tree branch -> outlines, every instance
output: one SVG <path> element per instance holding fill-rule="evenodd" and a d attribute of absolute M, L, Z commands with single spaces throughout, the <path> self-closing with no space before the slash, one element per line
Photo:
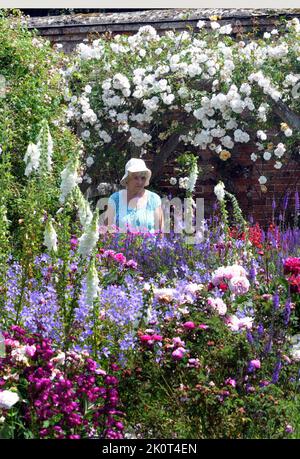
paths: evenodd
<path fill-rule="evenodd" d="M 94 163 L 87 169 L 87 172 L 92 179 L 92 184 L 101 166 L 101 155 L 97 155 L 97 152 Z M 127 142 L 129 135 L 130 134 L 123 134 L 116 140 L 118 141 L 114 140 L 107 145 L 106 148 L 109 149 L 112 147 L 121 150 Z M 90 184 L 85 181 L 84 181 L 79 185 L 82 192 L 84 194 L 90 186 Z"/>
<path fill-rule="evenodd" d="M 269 96 L 268 95 L 268 100 L 273 109 L 274 113 L 278 116 L 292 128 L 296 130 L 300 130 L 300 115 L 299 115 L 288 107 L 285 103 L 280 100 L 279 101 L 275 101 Z"/>
<path fill-rule="evenodd" d="M 179 140 L 180 136 L 186 134 L 190 128 L 190 127 L 195 121 L 195 116 L 188 116 L 179 121 L 185 122 L 184 128 L 178 134 L 177 132 L 172 134 L 161 147 L 161 151 L 159 155 L 155 156 L 152 166 L 152 175 L 153 179 L 157 179 L 162 173 L 163 166 L 167 160 L 173 152 L 179 143 L 181 141 Z"/>

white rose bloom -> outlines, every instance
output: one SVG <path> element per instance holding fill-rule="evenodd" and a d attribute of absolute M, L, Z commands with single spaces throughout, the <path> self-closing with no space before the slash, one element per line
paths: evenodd
<path fill-rule="evenodd" d="M 205 21 L 200 20 L 198 21 L 196 26 L 200 29 L 204 27 L 205 25 Z"/>
<path fill-rule="evenodd" d="M 94 158 L 92 156 L 88 156 L 90 157 L 87 157 L 86 162 L 86 164 L 89 168 L 94 162 Z"/>
<path fill-rule="evenodd" d="M 136 146 L 141 146 L 145 143 L 149 142 L 151 139 L 152 138 L 151 135 L 147 134 L 142 131 L 138 129 L 133 127 L 134 128 L 130 128 L 131 138 L 130 136 L 129 141 L 133 142 Z"/>
<path fill-rule="evenodd" d="M 182 189 L 187 189 L 189 181 L 189 177 L 182 177 L 180 178 L 179 179 L 179 187 Z"/>
<path fill-rule="evenodd" d="M 274 151 L 275 156 L 278 156 L 276 157 L 281 158 L 284 154 L 286 150 L 285 146 L 283 145 L 285 144 L 279 143 Z"/>
<path fill-rule="evenodd" d="M 225 196 L 225 188 L 224 183 L 220 181 L 214 188 L 214 192 L 216 196 L 219 201 L 223 201 Z"/>
<path fill-rule="evenodd" d="M 180 89 L 179 87 L 178 94 L 181 98 L 185 98 L 189 97 L 190 92 L 189 91 L 187 87 L 181 87 Z"/>
<path fill-rule="evenodd" d="M 287 137 L 291 137 L 293 133 L 293 131 L 289 128 L 284 130 L 284 135 Z"/>
<path fill-rule="evenodd" d="M 250 157 L 253 162 L 255 162 L 257 159 L 257 155 L 254 153 L 252 153 Z"/>
<path fill-rule="evenodd" d="M 172 185 L 176 185 L 177 183 L 177 179 L 175 177 L 171 177 L 170 180 L 170 184 Z"/>
<path fill-rule="evenodd" d="M 161 96 L 161 97 L 163 101 L 166 105 L 171 105 L 175 98 L 176 97 L 172 94 L 168 94 L 168 96 L 166 93 L 162 93 Z"/>
<path fill-rule="evenodd" d="M 263 185 L 267 182 L 267 178 L 264 176 L 260 176 L 258 180 L 261 185 Z"/>
<path fill-rule="evenodd" d="M 266 161 L 270 160 L 272 156 L 272 154 L 270 152 L 266 151 L 265 153 L 264 151 L 263 157 Z"/>
<path fill-rule="evenodd" d="M 86 85 L 84 89 L 84 92 L 88 93 L 87 94 L 91 93 L 92 89 L 93 88 L 89 85 Z"/>
<path fill-rule="evenodd" d="M 282 167 L 282 163 L 280 161 L 276 161 L 274 165 L 274 168 L 279 169 Z"/>
<path fill-rule="evenodd" d="M 258 130 L 257 133 L 257 137 L 261 140 L 263 141 L 267 139 L 267 135 L 262 130 Z"/>
<path fill-rule="evenodd" d="M 210 25 L 213 30 L 216 30 L 220 28 L 221 27 L 219 23 L 215 21 L 212 21 L 210 24 Z"/>
<path fill-rule="evenodd" d="M 9 390 L 3 390 L 5 391 L 0 391 L 0 408 L 5 409 L 9 409 L 20 400 L 18 394 Z"/>
<path fill-rule="evenodd" d="M 84 130 L 81 134 L 81 137 L 84 139 L 88 139 L 90 136 L 90 132 L 88 130 Z"/>
<path fill-rule="evenodd" d="M 112 139 L 111 137 L 106 131 L 102 130 L 103 131 L 99 131 L 99 134 L 98 132 L 100 138 L 106 143 L 110 143 Z"/>
<path fill-rule="evenodd" d="M 251 94 L 251 86 L 247 83 L 243 83 L 240 88 L 240 92 L 248 96 Z"/>
<path fill-rule="evenodd" d="M 227 25 L 225 25 L 220 28 L 219 31 L 220 34 L 231 34 L 232 30 L 232 26 L 229 24 Z"/>
<path fill-rule="evenodd" d="M 224 137 L 220 139 L 222 144 L 225 147 L 229 149 L 232 149 L 234 147 L 234 143 L 231 138 L 231 137 L 227 135 L 227 136 Z"/>
<path fill-rule="evenodd" d="M 130 83 L 127 77 L 124 75 L 120 73 L 117 73 L 113 78 L 113 88 L 122 90 L 123 89 L 130 89 Z"/>
<path fill-rule="evenodd" d="M 52 223 L 50 219 L 48 219 L 46 225 L 44 233 L 44 239 L 43 243 L 47 248 L 49 252 L 52 250 L 57 253 L 57 235 Z"/>
<path fill-rule="evenodd" d="M 265 32 L 263 36 L 265 39 L 269 39 L 271 36 L 271 34 L 267 32 Z"/>
<path fill-rule="evenodd" d="M 294 360 L 298 362 L 300 361 L 300 348 L 294 347 L 291 351 L 291 355 Z"/>
<path fill-rule="evenodd" d="M 239 129 L 238 129 L 234 131 L 234 138 L 235 142 L 245 143 L 249 142 L 250 138 L 250 136 L 245 132 Z"/>

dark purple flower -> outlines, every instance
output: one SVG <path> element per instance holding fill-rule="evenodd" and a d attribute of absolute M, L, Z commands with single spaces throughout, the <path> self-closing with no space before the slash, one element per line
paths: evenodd
<path fill-rule="evenodd" d="M 275 310 L 278 310 L 280 303 L 280 298 L 278 293 L 277 290 L 273 296 L 273 306 Z"/>
<path fill-rule="evenodd" d="M 285 304 L 284 315 L 284 324 L 287 326 L 289 322 L 291 311 L 291 303 L 290 298 L 288 298 Z"/>
<path fill-rule="evenodd" d="M 278 382 L 280 372 L 282 365 L 281 360 L 279 359 L 276 364 L 275 367 L 272 377 L 272 383 L 275 384 Z"/>

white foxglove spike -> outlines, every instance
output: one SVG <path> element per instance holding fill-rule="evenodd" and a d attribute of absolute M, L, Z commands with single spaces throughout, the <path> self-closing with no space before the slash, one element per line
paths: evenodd
<path fill-rule="evenodd" d="M 41 129 L 38 136 L 37 147 L 40 153 L 40 166 L 39 168 L 41 172 L 51 172 L 52 168 L 53 141 L 52 138 L 47 121 L 43 120 Z"/>
<path fill-rule="evenodd" d="M 64 203 L 66 198 L 71 191 L 76 187 L 78 180 L 78 175 L 77 171 L 78 165 L 78 159 L 74 159 L 76 160 L 69 161 L 69 162 L 66 167 L 61 173 L 61 179 L 60 192 L 61 190 L 60 199 L 60 203 Z"/>
<path fill-rule="evenodd" d="M 39 167 L 40 157 L 40 151 L 37 146 L 37 145 L 31 142 L 30 142 L 27 148 L 27 150 L 24 157 L 24 162 L 26 163 L 25 176 L 29 176 L 34 170 L 37 171 Z"/>
<path fill-rule="evenodd" d="M 47 221 L 44 234 L 44 244 L 48 249 L 49 251 L 54 250 L 52 251 L 57 252 L 57 235 L 52 223 L 51 220 L 47 220 Z"/>
<path fill-rule="evenodd" d="M 98 207 L 94 213 L 92 221 L 88 226 L 85 231 L 79 239 L 79 243 L 78 250 L 79 254 L 83 256 L 84 257 L 90 255 L 95 247 L 97 243 L 99 236 L 99 232 L 98 228 L 99 224 L 99 210 Z"/>
<path fill-rule="evenodd" d="M 75 191 L 75 198 L 77 202 L 78 208 L 78 213 L 80 221 L 80 222 L 84 229 L 91 223 L 93 217 L 93 213 L 92 213 L 89 202 L 86 200 L 78 186 L 77 185 L 74 191 Z"/>
<path fill-rule="evenodd" d="M 191 193 L 194 191 L 195 185 L 197 181 L 198 175 L 198 168 L 197 164 L 195 164 L 189 176 L 189 178 L 187 186 L 187 190 L 191 192 Z"/>
<path fill-rule="evenodd" d="M 95 260 L 93 259 L 90 263 L 87 275 L 87 304 L 88 304 L 92 306 L 94 301 L 97 297 L 100 291 L 99 284 L 99 279 L 97 270 L 95 264 Z"/>

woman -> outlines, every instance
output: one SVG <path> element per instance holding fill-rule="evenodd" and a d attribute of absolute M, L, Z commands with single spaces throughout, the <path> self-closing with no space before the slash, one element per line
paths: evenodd
<path fill-rule="evenodd" d="M 155 193 L 145 189 L 148 185 L 152 174 L 142 159 L 133 158 L 127 162 L 125 169 L 125 174 L 120 182 L 125 189 L 114 193 L 110 196 L 106 215 L 108 228 L 115 224 L 121 232 L 131 231 L 148 232 L 163 231 L 164 222 L 161 204 L 161 198 Z"/>

